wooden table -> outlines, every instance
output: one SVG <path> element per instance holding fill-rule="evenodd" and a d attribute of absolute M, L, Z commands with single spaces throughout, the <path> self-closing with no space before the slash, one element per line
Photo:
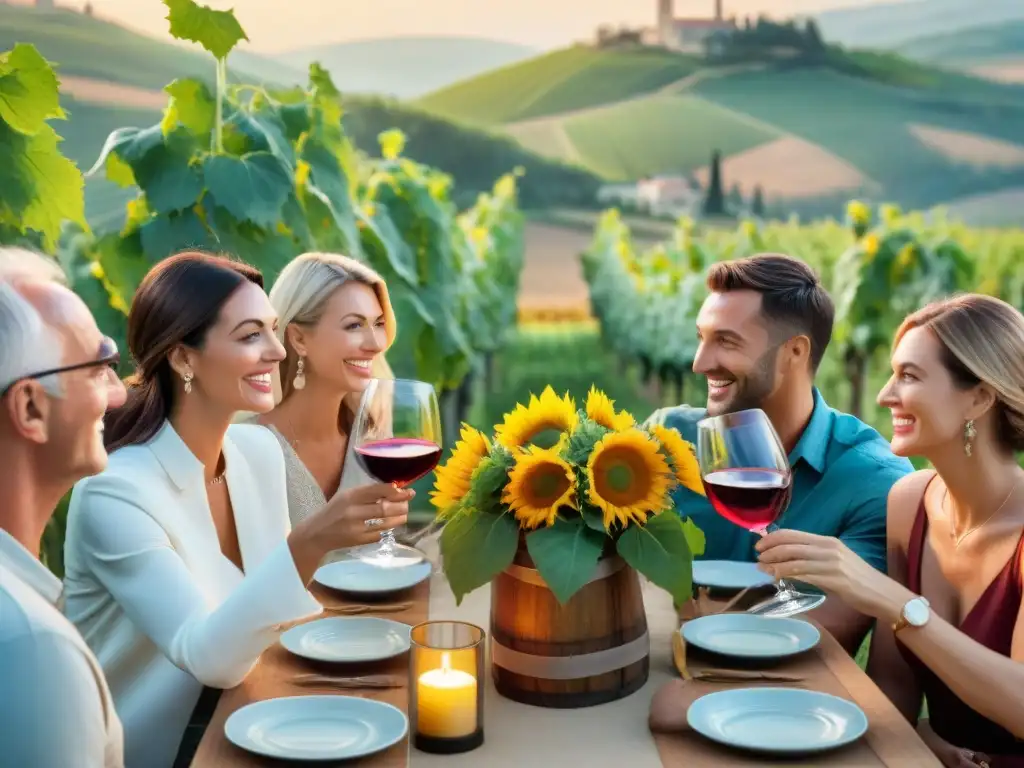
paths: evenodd
<path fill-rule="evenodd" d="M 342 764 L 379 767 L 485 765 L 493 768 L 560 765 L 577 756 L 590 768 L 661 768 L 665 766 L 707 767 L 776 765 L 780 762 L 745 755 L 717 746 L 692 733 L 653 735 L 646 725 L 651 699 L 663 684 L 678 677 L 671 663 L 670 639 L 679 622 L 666 593 L 645 583 L 644 590 L 651 640 L 651 673 L 643 689 L 624 699 L 597 707 L 573 710 L 552 710 L 518 704 L 498 695 L 488 679 L 485 703 L 485 745 L 470 753 L 454 756 L 434 756 L 410 749 L 408 739 L 379 755 Z M 871 727 L 863 739 L 840 750 L 803 761 L 786 759 L 784 765 L 879 766 L 926 768 L 942 768 L 914 730 L 858 666 L 826 631 L 817 649 L 775 668 L 805 675 L 807 687 L 853 700 L 867 713 Z M 299 673 L 317 670 L 314 664 L 293 656 L 278 645 L 267 650 L 242 686 L 225 692 L 192 764 L 196 768 L 294 767 L 295 763 L 263 759 L 232 746 L 224 737 L 224 722 L 231 712 L 251 702 L 274 697 L 340 692 L 336 689 L 304 687 L 291 682 Z M 403 595 L 390 597 L 388 603 L 412 599 L 413 607 L 406 611 L 378 615 L 412 624 L 429 619 L 445 618 L 469 621 L 487 630 L 490 599 L 489 588 L 477 590 L 456 607 L 442 575 L 436 572 L 431 579 Z M 407 711 L 409 693 L 405 688 L 385 690 L 346 690 L 339 693 L 383 700 Z M 383 671 L 408 677 L 406 656 L 380 664 L 360 666 L 353 674 Z M 314 586 L 313 592 L 328 610 L 352 603 L 343 596 Z M 700 668 L 700 656 L 690 651 L 692 669 Z"/>

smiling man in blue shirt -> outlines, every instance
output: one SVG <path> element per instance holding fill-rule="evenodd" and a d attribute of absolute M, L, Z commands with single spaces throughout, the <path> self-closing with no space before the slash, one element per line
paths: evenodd
<path fill-rule="evenodd" d="M 783 255 L 765 254 L 713 265 L 706 280 L 710 292 L 696 320 L 699 345 L 692 369 L 708 379 L 707 409 L 683 405 L 658 410 L 647 420 L 678 429 L 684 438 L 696 444 L 697 422 L 706 417 L 760 407 L 768 416 L 787 450 L 792 471 L 792 501 L 778 521 L 778 526 L 837 537 L 875 568 L 886 571 L 886 503 L 891 485 L 913 469 L 909 461 L 894 455 L 882 435 L 855 417 L 830 408 L 814 385 L 814 377 L 831 338 L 835 310 L 832 300 L 812 270 L 803 262 Z M 706 549 L 701 559 L 756 562 L 754 546 L 759 537 L 717 515 L 705 498 L 684 488 L 674 494 L 676 510 L 691 517 L 706 535 Z M 851 653 L 856 652 L 872 621 L 831 597 L 811 614 Z"/>

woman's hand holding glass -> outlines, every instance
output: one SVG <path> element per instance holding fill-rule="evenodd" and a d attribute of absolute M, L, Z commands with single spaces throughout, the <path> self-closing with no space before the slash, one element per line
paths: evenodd
<path fill-rule="evenodd" d="M 416 495 L 413 489 L 400 489 L 389 483 L 374 483 L 341 491 L 317 513 L 306 518 L 295 527 L 289 537 L 289 542 L 298 570 L 304 582 L 308 583 L 323 557 L 331 551 L 365 545 L 378 541 L 381 531 L 398 527 L 405 524 L 408 514 L 408 503 Z"/>

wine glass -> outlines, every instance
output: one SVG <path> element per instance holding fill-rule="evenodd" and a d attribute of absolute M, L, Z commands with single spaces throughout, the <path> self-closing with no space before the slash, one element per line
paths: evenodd
<path fill-rule="evenodd" d="M 363 393 L 351 436 L 357 461 L 370 476 L 381 482 L 391 483 L 397 487 L 406 487 L 432 471 L 440 460 L 442 439 L 438 400 L 433 386 L 425 382 L 402 379 L 372 379 Z M 380 543 L 353 549 L 350 554 L 360 560 L 382 567 L 404 567 L 421 562 L 425 557 L 418 549 L 396 543 L 393 529 L 382 531 Z"/>
<path fill-rule="evenodd" d="M 779 527 L 774 524 L 791 501 L 791 469 L 780 439 L 766 414 L 761 409 L 751 409 L 704 419 L 698 423 L 697 448 L 698 460 L 707 497 L 718 514 L 737 525 L 763 536 Z M 825 601 L 825 595 L 799 592 L 780 579 L 776 585 L 776 595 L 752 608 L 747 612 L 765 616 L 784 617 L 811 610 Z"/>

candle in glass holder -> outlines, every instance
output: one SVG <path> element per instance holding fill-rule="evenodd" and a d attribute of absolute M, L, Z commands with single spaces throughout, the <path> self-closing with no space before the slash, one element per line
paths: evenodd
<path fill-rule="evenodd" d="M 412 628 L 411 634 L 409 718 L 413 745 L 421 751 L 438 754 L 457 754 L 475 749 L 483 744 L 483 683 L 485 652 L 485 632 L 475 625 L 454 621 L 429 621 Z"/>
<path fill-rule="evenodd" d="M 441 668 L 428 671 L 419 676 L 418 684 L 417 731 L 423 735 L 438 738 L 461 738 L 473 734 L 477 729 L 477 680 L 469 673 L 451 668 L 450 653 L 441 653 Z"/>

